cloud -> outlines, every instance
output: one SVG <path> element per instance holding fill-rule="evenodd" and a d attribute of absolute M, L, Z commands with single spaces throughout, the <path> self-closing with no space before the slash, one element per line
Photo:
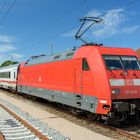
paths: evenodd
<path fill-rule="evenodd" d="M 88 17 L 98 17 L 102 15 L 102 12 L 98 10 L 91 10 L 93 11 L 89 11 L 86 15 Z"/>
<path fill-rule="evenodd" d="M 8 35 L 4 35 L 0 34 L 0 43 L 12 43 L 14 41 L 14 37 Z"/>
<path fill-rule="evenodd" d="M 4 54 L 0 54 L 0 64 L 7 60 L 10 60 L 12 58 L 8 55 Z"/>
<path fill-rule="evenodd" d="M 92 33 L 94 36 L 99 37 L 109 37 L 115 35 L 119 32 L 119 28 L 120 24 L 124 22 L 125 19 L 123 13 L 124 10 L 121 8 L 117 9 L 114 9 L 106 11 L 106 12 L 103 17 L 102 17 L 104 21 L 102 25 L 100 25 L 98 29 L 97 27 Z M 94 16 L 94 11 L 93 14 Z"/>
<path fill-rule="evenodd" d="M 12 54 L 8 53 L 0 53 L 0 64 L 4 62 L 5 61 L 9 60 L 16 61 L 21 61 L 21 59 L 23 56 L 23 55 L 16 53 L 10 53 Z"/>
<path fill-rule="evenodd" d="M 136 25 L 134 26 L 132 26 L 124 28 L 122 31 L 123 32 L 127 34 L 130 34 L 139 30 L 137 29 L 140 29 L 140 27 Z"/>
<path fill-rule="evenodd" d="M 126 11 L 122 8 L 115 8 L 117 9 L 105 10 L 92 10 L 88 12 L 88 13 L 83 16 L 86 17 L 84 16 L 95 17 L 101 17 L 103 20 L 103 22 L 97 25 L 92 26 L 89 31 L 88 34 L 91 34 L 86 37 L 104 38 L 107 38 L 121 34 L 128 34 L 133 33 L 139 30 L 137 29 L 140 29 L 140 26 L 135 25 L 127 26 L 127 22 L 130 20 L 131 16 L 135 16 L 133 15 L 137 13 L 133 11 L 129 12 Z M 62 36 L 66 37 L 70 37 L 75 35 L 75 34 L 78 29 L 74 29 L 70 31 L 62 35 Z M 88 21 L 83 28 L 83 29 L 87 27 L 91 24 Z M 124 26 L 125 24 L 125 28 Z"/>
<path fill-rule="evenodd" d="M 104 23 L 99 25 L 97 29 L 95 26 L 95 30 L 91 32 L 93 33 L 92 34 L 96 37 L 111 37 L 115 35 L 124 33 L 126 34 L 130 34 L 136 32 L 140 27 L 140 26 L 134 25 L 127 27 L 128 26 L 124 27 L 122 26 L 124 22 L 125 23 L 129 20 L 127 16 L 126 17 L 125 12 L 123 8 L 119 8 L 117 9 L 113 9 L 106 11 L 104 15 L 103 13 L 105 12 L 98 11 L 93 11 L 89 12 L 91 16 L 93 16 L 97 15 L 102 16 L 102 17 L 104 21 Z M 133 11 L 129 12 L 130 17 L 131 16 L 134 16 L 134 14 L 137 14 Z"/>
<path fill-rule="evenodd" d="M 14 59 L 18 59 L 23 57 L 23 55 L 16 53 L 11 53 L 11 55 L 13 58 Z"/>
<path fill-rule="evenodd" d="M 16 50 L 16 48 L 13 44 L 15 40 L 15 37 L 14 37 L 7 35 L 0 34 L 0 62 L 13 59 L 18 59 L 24 56 L 21 55 L 16 53 L 12 53 L 10 52 Z"/>
<path fill-rule="evenodd" d="M 73 30 L 67 32 L 61 35 L 61 36 L 66 37 L 73 37 L 77 31 L 77 29 L 73 29 Z"/>
<path fill-rule="evenodd" d="M 21 59 L 23 56 L 23 55 L 16 53 L 10 53 L 12 54 L 8 53 L 0 53 L 0 64 L 7 60 L 17 61 L 21 61 L 20 57 Z"/>
<path fill-rule="evenodd" d="M 5 53 L 3 52 L 8 52 L 16 49 L 13 45 L 9 44 L 0 44 L 0 52 Z"/>
<path fill-rule="evenodd" d="M 119 32 L 119 28 L 120 24 L 124 22 L 125 20 L 123 13 L 124 10 L 121 8 L 117 8 L 119 9 L 113 9 L 105 11 L 101 10 L 93 10 L 88 12 L 85 16 L 94 17 L 101 17 L 103 19 L 103 23 L 99 24 L 96 27 L 96 25 L 90 29 L 91 34 L 95 37 L 109 37 L 115 35 Z M 67 37 L 69 36 L 73 36 L 74 34 L 73 32 L 75 31 L 76 34 L 76 31 L 78 30 L 74 29 L 72 31 L 68 31 L 70 32 L 64 34 L 63 36 Z M 90 23 L 86 23 L 84 27 L 82 28 L 86 28 L 89 24 L 90 26 Z"/>
<path fill-rule="evenodd" d="M 0 62 L 5 56 L 5 54 L 0 54 Z"/>

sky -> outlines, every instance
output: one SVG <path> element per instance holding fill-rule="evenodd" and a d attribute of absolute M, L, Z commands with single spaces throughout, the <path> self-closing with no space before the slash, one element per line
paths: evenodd
<path fill-rule="evenodd" d="M 94 25 L 90 30 L 83 35 L 83 38 L 88 42 L 103 43 L 104 46 L 116 47 L 131 48 L 135 50 L 140 48 L 140 0 L 89 0 L 15 0 L 0 0 L 0 63 L 7 60 L 20 61 L 18 62 L 24 61 L 35 55 L 45 54 L 49 54 L 50 44 L 52 44 L 54 54 L 57 53 L 72 49 L 74 46 L 78 47 L 83 44 L 80 40 L 75 40 L 74 37 L 80 25 L 80 18 L 88 16 L 95 17 L 99 17 L 103 19 L 102 23 Z M 10 8 L 14 1 L 15 3 L 11 9 Z M 84 26 L 87 27 L 88 23 Z"/>

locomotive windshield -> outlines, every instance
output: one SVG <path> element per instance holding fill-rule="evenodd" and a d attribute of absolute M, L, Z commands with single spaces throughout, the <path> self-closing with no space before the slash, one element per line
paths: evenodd
<path fill-rule="evenodd" d="M 132 56 L 123 56 L 121 57 L 125 70 L 139 70 L 140 68 L 139 63 L 136 57 Z"/>
<path fill-rule="evenodd" d="M 119 56 L 104 56 L 105 63 L 108 70 L 109 69 L 114 70 L 123 69 L 123 66 L 121 60 Z"/>
<path fill-rule="evenodd" d="M 102 57 L 104 58 L 107 69 L 114 70 L 140 70 L 140 66 L 138 61 L 136 57 L 134 56 L 118 56 L 106 55 Z"/>

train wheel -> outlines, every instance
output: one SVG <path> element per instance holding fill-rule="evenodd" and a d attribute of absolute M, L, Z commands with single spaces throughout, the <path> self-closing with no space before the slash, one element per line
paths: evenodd
<path fill-rule="evenodd" d="M 73 114 L 77 116 L 80 116 L 82 113 L 83 112 L 79 109 L 73 107 L 69 107 L 69 111 Z"/>
<path fill-rule="evenodd" d="M 57 103 L 57 106 L 61 109 L 63 109 L 63 104 Z"/>
<path fill-rule="evenodd" d="M 27 94 L 22 94 L 24 98 L 29 99 L 29 95 Z"/>
<path fill-rule="evenodd" d="M 88 119 L 92 121 L 95 121 L 97 119 L 97 115 L 89 112 L 87 114 Z"/>
<path fill-rule="evenodd" d="M 137 111 L 136 114 L 136 120 L 139 124 L 140 122 L 140 111 Z"/>

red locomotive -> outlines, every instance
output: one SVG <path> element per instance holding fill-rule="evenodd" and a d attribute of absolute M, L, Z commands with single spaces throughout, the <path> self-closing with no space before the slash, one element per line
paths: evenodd
<path fill-rule="evenodd" d="M 140 114 L 140 66 L 135 53 L 132 49 L 124 48 L 114 48 L 95 46 L 83 46 L 76 50 L 51 56 L 41 56 L 28 61 L 24 64 L 20 65 L 18 72 L 18 79 L 17 88 L 18 92 L 20 92 L 39 97 L 55 102 L 59 103 L 73 107 L 74 113 L 83 112 L 94 118 L 99 118 L 107 120 L 124 121 L 132 116 L 139 120 Z"/>
<path fill-rule="evenodd" d="M 131 49 L 127 48 L 112 48 L 90 43 L 82 46 L 80 48 L 65 52 L 60 54 L 47 56 L 43 55 L 37 57 L 33 57 L 29 60 L 19 65 L 17 71 L 17 77 L 16 88 L 18 93 L 30 95 L 42 98 L 58 103 L 63 107 L 63 106 L 68 109 L 75 114 L 84 113 L 91 119 L 101 119 L 107 122 L 122 122 L 128 120 L 132 118 L 140 122 L 140 65 L 137 59 L 136 52 Z M 79 29 L 76 35 L 76 39 L 81 39 L 85 43 L 86 43 L 81 37 L 94 23 L 98 23 L 102 21 L 100 18 L 87 17 L 82 19 L 83 23 Z M 12 76 L 10 70 L 5 68 L 4 70 L 0 68 L 1 76 L 5 71 L 9 74 L 6 80 L 1 78 L 0 80 L 5 81 Z M 80 31 L 87 20 L 92 22 L 83 32 Z M 2 82 L 0 87 L 4 87 Z"/>

